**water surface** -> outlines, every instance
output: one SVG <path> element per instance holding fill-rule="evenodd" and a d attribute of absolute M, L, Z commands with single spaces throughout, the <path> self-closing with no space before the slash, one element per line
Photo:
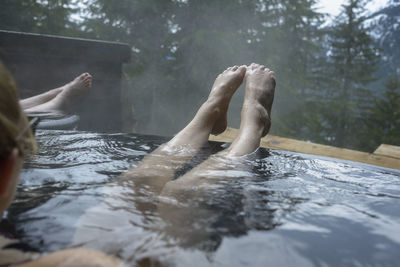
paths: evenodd
<path fill-rule="evenodd" d="M 22 173 L 16 201 L 9 210 L 9 217 L 15 223 L 22 240 L 42 251 L 54 251 L 65 247 L 80 246 L 95 248 L 122 258 L 130 264 L 153 262 L 168 266 L 397 266 L 400 259 L 400 171 L 358 163 L 274 150 L 261 149 L 252 155 L 234 161 L 227 159 L 214 159 L 218 168 L 208 168 L 196 173 L 199 183 L 172 196 L 167 194 L 155 195 L 145 187 L 138 187 L 134 178 L 120 182 L 118 176 L 132 166 L 136 166 L 141 159 L 169 139 L 164 137 L 129 134 L 104 134 L 73 131 L 38 131 L 37 136 L 40 147 L 38 154 L 27 161 Z M 211 154 L 223 148 L 220 144 L 211 143 L 209 147 L 178 171 L 176 177 L 190 173 L 192 168 L 204 161 Z"/>

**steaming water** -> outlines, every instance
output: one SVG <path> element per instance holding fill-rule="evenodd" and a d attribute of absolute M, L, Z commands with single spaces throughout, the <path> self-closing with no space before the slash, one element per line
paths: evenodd
<path fill-rule="evenodd" d="M 167 139 L 161 137 L 126 134 L 103 134 L 66 131 L 40 131 L 37 138 L 40 144 L 40 152 L 28 161 L 23 171 L 16 201 L 8 212 L 24 241 L 43 251 L 51 251 L 70 246 L 82 246 L 94 248 L 123 258 L 130 264 L 150 262 L 173 266 L 398 266 L 400 245 L 400 172 L 373 166 L 274 150 L 262 149 L 250 156 L 236 161 L 212 158 L 213 163 L 190 177 L 199 178 L 192 187 L 190 181 L 175 194 L 162 193 L 158 195 L 151 193 L 149 188 L 135 186 L 135 180 L 120 181 L 117 176 L 139 161 Z M 206 158 L 213 151 L 221 149 L 217 144 L 212 144 L 175 175 L 180 176 Z"/>

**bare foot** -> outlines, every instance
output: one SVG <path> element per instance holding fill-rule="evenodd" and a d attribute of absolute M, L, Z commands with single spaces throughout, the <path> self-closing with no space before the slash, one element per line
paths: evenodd
<path fill-rule="evenodd" d="M 60 97 L 62 101 L 63 106 L 71 105 L 73 101 L 78 98 L 85 94 L 91 86 L 92 84 L 92 77 L 89 73 L 85 72 L 87 73 L 83 73 L 77 77 L 72 81 L 68 83 L 62 87 L 62 92 L 56 97 Z"/>
<path fill-rule="evenodd" d="M 227 69 L 217 77 L 212 88 L 208 99 L 203 103 L 190 123 L 176 135 L 173 139 L 168 142 L 168 147 L 175 147 L 185 145 L 185 146 L 189 145 L 193 148 L 198 148 L 204 145 L 208 140 L 210 133 L 218 134 L 223 132 L 227 126 L 226 115 L 230 100 L 234 93 L 242 82 L 246 71 L 246 66 L 235 66 Z"/>
<path fill-rule="evenodd" d="M 92 76 L 88 73 L 83 73 L 77 77 L 72 81 L 59 88 L 55 89 L 57 93 L 55 97 L 49 101 L 39 105 L 26 109 L 25 108 L 25 112 L 29 113 L 42 112 L 59 112 L 64 110 L 68 108 L 73 102 L 84 94 L 88 91 L 92 84 Z"/>
<path fill-rule="evenodd" d="M 269 131 L 271 124 L 270 115 L 274 96 L 275 84 L 274 72 L 261 65 L 253 63 L 247 68 L 246 75 L 246 83 L 245 96 L 241 116 L 241 121 L 239 133 L 238 135 L 227 150 L 229 156 L 242 156 L 254 152 L 259 146 L 261 137 L 265 136 Z"/>
<path fill-rule="evenodd" d="M 274 93 L 276 84 L 275 77 L 275 73 L 269 69 L 262 65 L 253 63 L 247 68 L 246 79 L 246 90 L 244 102 L 244 106 L 247 107 L 242 110 L 242 113 L 246 113 L 249 109 L 257 109 L 260 114 L 259 118 L 262 122 L 263 126 L 263 131 L 262 136 L 265 136 L 268 132 L 270 128 L 271 124 L 271 110 L 274 98 Z M 241 115 L 245 115 L 242 120 L 247 118 L 246 114 Z"/>
<path fill-rule="evenodd" d="M 271 110 L 274 98 L 274 93 L 276 84 L 275 77 L 275 73 L 269 69 L 262 65 L 253 63 L 247 68 L 246 77 L 246 90 L 242 113 L 242 119 L 247 120 L 248 118 L 247 113 L 253 113 L 249 110 L 255 109 L 259 112 L 259 116 L 255 118 L 253 116 L 252 120 L 256 119 L 256 118 L 260 120 L 263 129 L 262 136 L 265 136 L 268 132 L 270 128 L 271 124 Z"/>
<path fill-rule="evenodd" d="M 209 96 L 209 99 L 215 98 L 219 99 L 220 103 L 219 108 L 219 116 L 216 121 L 212 129 L 211 134 L 217 135 L 225 131 L 227 124 L 227 112 L 231 98 L 242 82 L 246 72 L 246 66 L 236 66 L 228 68 L 222 73 L 217 77 L 215 81 Z"/>

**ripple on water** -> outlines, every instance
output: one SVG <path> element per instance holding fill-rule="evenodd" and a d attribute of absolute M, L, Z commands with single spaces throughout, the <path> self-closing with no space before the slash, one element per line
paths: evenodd
<path fill-rule="evenodd" d="M 207 158 L 212 150 L 221 150 L 220 146 L 212 145 L 178 172 L 179 176 L 189 172 L 195 184 L 189 183 L 172 194 L 155 195 L 148 187 L 136 188 L 134 179 L 123 182 L 116 178 L 168 139 L 160 137 L 128 134 L 105 134 L 68 131 L 39 131 L 37 137 L 40 148 L 38 154 L 28 159 L 23 170 L 16 200 L 9 211 L 10 218 L 15 221 L 23 240 L 44 251 L 50 251 L 73 245 L 82 245 L 120 256 L 130 263 L 140 262 L 150 258 L 165 265 L 182 266 L 233 266 L 396 266 L 399 260 L 400 240 L 400 171 L 351 162 L 282 151 L 261 149 L 249 156 L 234 160 L 224 157 L 212 157 L 212 164 L 200 170 L 194 168 Z"/>

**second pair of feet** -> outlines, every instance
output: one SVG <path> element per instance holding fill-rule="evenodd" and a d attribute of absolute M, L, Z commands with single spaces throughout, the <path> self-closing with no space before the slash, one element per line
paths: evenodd
<path fill-rule="evenodd" d="M 27 113 L 34 112 L 57 112 L 62 111 L 70 107 L 76 100 L 80 98 L 87 93 L 92 84 L 92 77 L 88 72 L 83 73 L 70 82 L 58 88 L 53 89 L 45 93 L 25 99 L 20 101 L 22 107 Z"/>

